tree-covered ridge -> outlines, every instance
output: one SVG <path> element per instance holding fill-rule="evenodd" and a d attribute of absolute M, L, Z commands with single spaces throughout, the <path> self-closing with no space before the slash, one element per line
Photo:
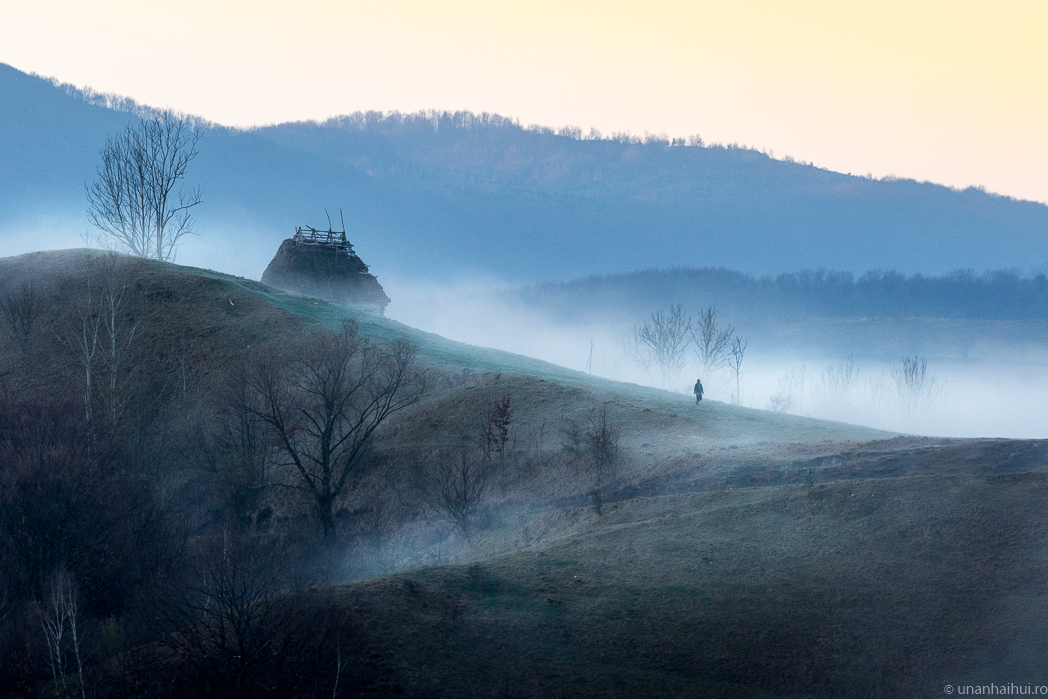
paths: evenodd
<path fill-rule="evenodd" d="M 281 144 L 350 166 L 373 177 L 418 179 L 438 177 L 445 183 L 488 191 L 506 190 L 594 196 L 624 193 L 648 204 L 765 190 L 764 178 L 788 179 L 790 189 L 862 190 L 875 180 L 827 171 L 789 158 L 777 160 L 765 153 L 736 144 L 707 144 L 699 135 L 671 139 L 665 135 L 614 133 L 607 135 L 591 129 L 587 134 L 577 127 L 522 126 L 518 120 L 495 114 L 430 111 L 411 113 L 358 112 L 318 122 L 296 122 L 256 129 L 252 132 Z"/>
<path fill-rule="evenodd" d="M 935 184 L 837 173 L 741 147 L 708 145 L 696 137 L 673 141 L 657 136 L 583 134 L 580 130 L 524 126 L 510 118 L 485 114 L 429 112 L 414 115 L 367 113 L 339 117 L 322 123 L 294 123 L 247 130 L 212 126 L 194 166 L 194 180 L 208 196 L 198 215 L 200 239 L 187 243 L 183 262 L 213 264 L 215 248 L 238 251 L 223 269 L 256 279 L 293 227 L 336 207 L 345 207 L 347 229 L 379 276 L 395 273 L 431 281 L 478 273 L 524 284 L 676 265 L 731 268 L 758 275 L 812 267 L 858 271 L 874 268 L 941 274 L 963 268 L 1028 268 L 1048 261 L 1048 205 L 993 195 L 974 188 L 959 191 Z M 137 118 L 117 98 L 81 93 L 0 65 L 0 183 L 0 252 L 36 250 L 26 237 L 26 224 L 67 232 L 59 247 L 79 244 L 84 225 L 84 182 L 92 179 L 105 140 Z"/>
<path fill-rule="evenodd" d="M 757 276 L 720 268 L 648 270 L 625 274 L 593 276 L 565 283 L 537 285 L 509 292 L 516 300 L 569 317 L 627 311 L 638 312 L 677 301 L 693 308 L 712 303 L 741 317 L 922 317 L 993 320 L 1048 320 L 1048 278 L 1044 273 L 1026 274 L 1013 270 L 997 270 L 978 273 L 973 270 L 959 270 L 943 275 L 906 274 L 892 270 L 871 270 L 859 275 L 846 271 L 819 269 L 769 276 Z"/>

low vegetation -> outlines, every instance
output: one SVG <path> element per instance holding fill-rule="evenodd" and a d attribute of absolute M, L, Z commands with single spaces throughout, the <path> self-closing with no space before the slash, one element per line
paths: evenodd
<path fill-rule="evenodd" d="M 1004 636 L 1008 602 L 1036 594 L 1043 526 L 1037 503 L 1044 477 L 1040 443 L 954 442 L 900 438 L 870 429 L 727 405 L 588 376 L 529 359 L 454 343 L 389 321 L 212 272 L 89 251 L 67 251 L 0 260 L 0 300 L 7 316 L 0 350 L 0 695 L 21 697 L 376 696 L 898 695 L 920 690 L 994 661 L 959 661 L 978 651 L 1007 652 L 1009 640 L 1033 632 L 1032 622 Z M 927 376 L 915 358 L 913 381 Z"/>

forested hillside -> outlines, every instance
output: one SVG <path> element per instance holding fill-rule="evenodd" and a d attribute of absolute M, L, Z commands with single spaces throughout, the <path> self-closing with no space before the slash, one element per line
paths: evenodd
<path fill-rule="evenodd" d="M 197 211 L 201 236 L 186 246 L 181 259 L 257 278 L 278 245 L 297 225 L 322 223 L 325 210 L 345 209 L 350 236 L 380 278 L 389 274 L 431 281 L 476 274 L 529 283 L 676 265 L 730 268 L 753 274 L 774 274 L 816 266 L 860 273 L 872 267 L 939 275 L 955 269 L 1020 268 L 1024 271 L 1048 261 L 1048 207 L 968 189 L 963 191 L 902 179 L 879 180 L 828 171 L 743 148 L 703 143 L 700 137 L 678 140 L 526 127 L 509 118 L 466 113 L 366 114 L 343 116 L 321 123 L 298 123 L 243 130 L 212 126 L 201 144 L 189 178 L 203 186 L 204 203 Z M 0 65 L 0 249 L 7 253 L 74 245 L 85 230 L 84 183 L 93 177 L 98 152 L 107 135 L 120 129 L 137 106 L 125 100 L 88 94 Z"/>
<path fill-rule="evenodd" d="M 1008 269 L 981 273 L 966 269 L 939 276 L 909 275 L 889 270 L 872 270 L 861 274 L 821 269 L 761 277 L 724 269 L 692 269 L 680 267 L 666 270 L 650 270 L 614 275 L 593 276 L 564 283 L 540 284 L 505 292 L 505 298 L 564 320 L 573 321 L 641 316 L 670 303 L 683 303 L 690 308 L 714 305 L 744 319 L 827 317 L 913 317 L 992 320 L 1048 320 L 1048 280 L 1043 273 L 1025 275 Z"/>

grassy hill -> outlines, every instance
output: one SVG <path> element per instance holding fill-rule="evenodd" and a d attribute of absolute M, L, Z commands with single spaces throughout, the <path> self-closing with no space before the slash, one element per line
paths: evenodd
<path fill-rule="evenodd" d="M 636 497 L 617 504 L 603 518 L 572 512 L 582 523 L 571 535 L 468 566 L 430 568 L 342 588 L 348 604 L 374 629 L 369 646 L 376 676 L 394 678 L 407 696 L 739 696 L 933 696 L 947 684 L 1044 683 L 1044 582 L 1044 445 L 979 444 L 886 453 L 892 446 L 873 445 L 841 457 L 840 470 L 820 468 L 816 483 L 754 481 L 727 488 Z"/>
<path fill-rule="evenodd" d="M 0 422 L 23 426 L 0 437 L 5 484 L 0 531 L 12 551 L 64 548 L 66 569 L 82 581 L 84 629 L 91 653 L 83 683 L 88 690 L 123 696 L 302 696 L 330 692 L 337 696 L 926 696 L 946 685 L 1043 682 L 1044 625 L 1046 442 L 908 438 L 851 425 L 753 410 L 600 379 L 520 356 L 457 343 L 396 323 L 210 271 L 74 250 L 0 259 L 0 300 L 32 281 L 42 312 L 28 340 L 19 341 L 5 325 L 0 348 Z M 429 389 L 420 402 L 389 419 L 377 437 L 368 467 L 338 501 L 338 546 L 318 549 L 307 496 L 279 485 L 289 475 L 273 460 L 267 480 L 236 490 L 216 445 L 230 387 L 243 368 L 276 356 L 289 363 L 320 332 L 336 328 L 351 318 L 374 346 L 405 338 L 415 346 Z M 108 280 L 121 279 L 126 291 L 120 316 L 135 350 L 120 420 L 108 426 L 100 411 L 81 429 L 82 377 L 72 342 Z M 34 606 L 52 569 L 40 562 L 34 578 L 19 577 L 23 558 L 6 557 L 0 570 L 15 593 L 0 630 L 5 656 L 20 660 L 0 666 L 6 696 L 36 696 L 54 686 Z M 21 474 L 36 461 L 25 416 L 50 424 L 32 405 L 58 406 L 65 395 L 72 413 L 38 440 L 60 439 L 66 428 L 91 436 L 84 463 L 117 453 L 106 485 L 69 499 Z M 477 454 L 484 420 L 505 396 L 512 417 L 505 447 L 466 526 L 457 526 L 434 495 L 434 466 L 443 454 Z M 225 653 L 213 631 L 237 625 L 209 620 L 226 587 L 206 587 L 210 607 L 186 606 L 200 580 L 230 580 L 230 589 L 256 590 L 238 609 L 261 654 Z M 12 527 L 7 512 L 30 512 L 46 495 L 88 518 L 25 549 L 18 535 L 37 519 Z M 602 409 L 618 436 L 619 456 L 598 483 L 585 449 L 572 451 L 572 433 L 594 431 Z M 138 524 L 129 540 L 89 526 L 93 498 L 106 503 L 115 489 L 132 490 L 152 505 L 109 504 Z M 137 582 L 109 583 L 119 552 L 149 563 Z M 73 452 L 51 450 L 43 463 L 64 467 Z M 90 567 L 77 557 L 80 550 L 97 551 Z M 99 548 L 68 546 L 93 536 Z M 100 397 L 110 375 L 99 369 Z M 70 659 L 69 687 L 79 681 Z"/>

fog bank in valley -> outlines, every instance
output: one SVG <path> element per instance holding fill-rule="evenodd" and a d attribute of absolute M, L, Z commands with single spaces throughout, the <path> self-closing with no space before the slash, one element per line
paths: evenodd
<path fill-rule="evenodd" d="M 745 407 L 842 421 L 895 431 L 947 437 L 1041 438 L 1047 430 L 1042 416 L 1048 414 L 1048 354 L 1043 343 L 1047 324 L 1039 321 L 1012 323 L 933 319 L 843 319 L 821 318 L 778 323 L 749 323 L 735 318 L 734 327 L 747 346 L 738 377 L 739 398 L 735 397 L 736 377 L 726 366 L 702 377 L 706 400 L 737 402 Z M 554 319 L 501 293 L 496 279 L 462 280 L 442 285 L 418 285 L 407 279 L 388 276 L 382 280 L 393 300 L 386 315 L 403 323 L 459 341 L 521 354 L 601 377 L 663 388 L 680 394 L 682 403 L 692 402 L 692 385 L 701 372 L 693 347 L 689 347 L 684 368 L 667 384 L 655 365 L 645 368 L 625 355 L 624 342 L 649 317 L 627 312 L 620 317 L 571 323 Z M 905 358 L 922 362 L 923 372 L 916 386 L 904 378 Z M 723 322 L 732 323 L 730 307 L 718 309 Z"/>

